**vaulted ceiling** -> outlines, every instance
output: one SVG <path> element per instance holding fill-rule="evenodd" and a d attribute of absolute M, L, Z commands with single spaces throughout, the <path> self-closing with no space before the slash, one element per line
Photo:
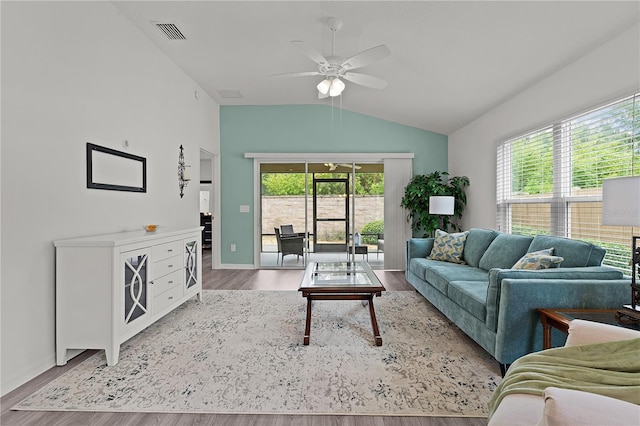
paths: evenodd
<path fill-rule="evenodd" d="M 449 134 L 636 24 L 640 21 L 640 1 L 495 1 L 351 1 L 112 1 L 116 8 L 144 33 L 182 69 L 221 105 L 332 104 L 356 112 L 444 134 Z M 381 90 L 367 88 L 348 82 L 342 97 L 318 100 L 316 86 L 322 77 L 273 78 L 272 74 L 317 70 L 317 66 L 290 42 L 302 39 L 326 56 L 331 54 L 332 42 L 326 19 L 331 16 L 340 18 L 345 26 L 336 35 L 336 55 L 346 58 L 365 49 L 382 44 L 389 46 L 392 55 L 358 70 L 389 81 L 388 86 Z M 153 23 L 174 23 L 185 36 L 185 40 L 169 40 Z"/>

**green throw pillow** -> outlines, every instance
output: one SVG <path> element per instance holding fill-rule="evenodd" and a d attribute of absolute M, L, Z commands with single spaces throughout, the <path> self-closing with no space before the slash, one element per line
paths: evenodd
<path fill-rule="evenodd" d="M 455 233 L 450 234 L 438 229 L 436 232 L 434 244 L 431 252 L 427 258 L 433 260 L 443 261 L 452 263 L 465 264 L 463 257 L 463 253 L 465 241 L 469 232 Z"/>
<path fill-rule="evenodd" d="M 526 254 L 515 263 L 512 269 L 520 269 L 535 270 L 557 268 L 564 259 L 565 258 L 553 255 L 554 248 L 550 248 Z"/>

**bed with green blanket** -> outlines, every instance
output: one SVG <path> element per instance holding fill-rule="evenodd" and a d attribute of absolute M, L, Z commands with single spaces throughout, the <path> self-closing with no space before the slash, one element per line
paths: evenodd
<path fill-rule="evenodd" d="M 489 404 L 490 417 L 505 396 L 516 393 L 542 396 L 545 388 L 554 387 L 583 391 L 610 397 L 640 405 L 640 338 L 578 346 L 556 348 L 526 355 L 513 363 L 504 379 L 495 391 Z"/>

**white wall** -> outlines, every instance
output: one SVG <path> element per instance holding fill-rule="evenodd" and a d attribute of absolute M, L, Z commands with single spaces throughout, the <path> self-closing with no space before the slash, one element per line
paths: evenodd
<path fill-rule="evenodd" d="M 4 394 L 55 364 L 54 305 L 54 239 L 138 229 L 145 223 L 158 223 L 162 226 L 190 227 L 199 225 L 199 188 L 197 184 L 187 187 L 184 199 L 178 196 L 177 163 L 180 144 L 184 145 L 186 162 L 194 167 L 193 175 L 198 177 L 200 149 L 219 155 L 219 106 L 194 83 L 108 2 L 2 2 L 2 114 L 1 201 L 2 207 L 1 288 L 1 390 Z M 87 142 L 125 151 L 121 143 L 126 139 L 130 144 L 127 152 L 147 158 L 147 194 L 86 189 L 85 146 Z M 199 91 L 199 100 L 194 97 L 195 89 Z"/>
<path fill-rule="evenodd" d="M 570 115 L 578 113 L 621 96 L 628 95 L 640 89 L 640 27 L 637 25 L 623 33 L 526 90 L 464 127 L 449 135 L 449 173 L 453 176 L 465 175 L 469 177 L 471 184 L 467 191 L 468 203 L 463 219 L 463 229 L 474 227 L 496 228 L 496 145 L 500 141 Z"/>

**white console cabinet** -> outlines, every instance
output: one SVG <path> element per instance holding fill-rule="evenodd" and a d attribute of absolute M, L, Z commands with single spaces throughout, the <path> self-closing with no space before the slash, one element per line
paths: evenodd
<path fill-rule="evenodd" d="M 202 272 L 201 227 L 183 230 L 160 229 L 152 233 L 137 231 L 60 240 L 54 241 L 56 252 L 56 363 L 63 366 L 67 361 L 67 349 L 104 349 L 108 366 L 117 364 L 121 344 L 192 297 L 202 300 Z"/>

